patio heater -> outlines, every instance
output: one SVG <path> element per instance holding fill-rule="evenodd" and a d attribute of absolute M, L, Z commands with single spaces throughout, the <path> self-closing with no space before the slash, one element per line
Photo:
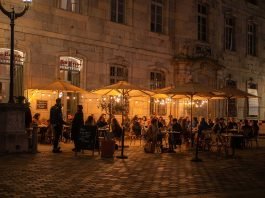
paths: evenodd
<path fill-rule="evenodd" d="M 25 5 L 24 4 L 24 9 L 20 12 L 15 12 L 14 6 L 13 8 L 12 6 L 11 11 L 9 11 L 5 9 L 0 0 L 0 9 L 10 20 L 10 30 L 11 34 L 10 41 L 10 80 L 9 95 L 9 99 L 8 103 L 14 103 L 14 63 L 15 59 L 14 58 L 14 33 L 15 19 L 16 19 L 23 16 L 26 13 L 30 6 L 32 2 L 32 0 L 22 0 Z"/>

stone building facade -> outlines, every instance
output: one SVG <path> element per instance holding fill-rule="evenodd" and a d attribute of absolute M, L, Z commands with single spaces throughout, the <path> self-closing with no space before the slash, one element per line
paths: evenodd
<path fill-rule="evenodd" d="M 31 101 L 33 112 L 40 111 L 43 116 L 48 118 L 48 110 L 55 100 L 54 94 L 32 91 L 59 78 L 63 80 L 67 80 L 84 89 L 90 90 L 122 80 L 148 88 L 160 88 L 172 85 L 180 85 L 191 80 L 216 88 L 223 87 L 231 82 L 241 90 L 247 91 L 250 85 L 258 92 L 258 114 L 254 111 L 254 118 L 264 119 L 264 83 L 265 77 L 264 73 L 265 65 L 264 43 L 265 2 L 261 0 L 229 0 L 68 0 L 34 0 L 32 6 L 26 15 L 16 20 L 15 33 L 15 47 L 18 59 L 23 57 L 23 64 L 17 75 L 17 94 L 21 92 L 29 98 L 36 98 Z M 132 99 L 130 106 L 130 115 L 149 115 L 151 108 L 153 112 L 159 111 L 161 104 L 149 103 L 147 99 Z M 1 59 L 8 57 L 10 38 L 9 19 L 0 12 L 0 53 L 4 54 Z M 6 63 L 0 61 L 1 102 L 6 102 L 5 98 L 8 98 L 8 68 Z M 97 106 L 98 97 L 93 95 L 79 96 L 79 102 L 84 105 L 86 114 L 99 113 Z M 236 109 L 232 114 L 240 119 L 249 116 L 248 100 L 239 99 L 231 105 Z M 209 113 L 210 117 L 219 116 L 225 116 L 225 101 L 210 101 L 209 106 Z M 163 110 L 164 115 L 168 115 L 170 110 L 175 116 L 187 114 L 182 102 L 174 102 Z M 23 5 L 19 0 L 5 0 L 2 5 L 8 8 L 15 3 L 15 9 L 21 9 Z M 47 109 L 36 109 L 37 101 L 47 101 Z M 78 67 L 76 71 L 65 70 L 61 65 L 74 64 Z M 66 97 L 76 97 L 70 94 Z M 257 103 L 253 101 L 254 108 Z"/>

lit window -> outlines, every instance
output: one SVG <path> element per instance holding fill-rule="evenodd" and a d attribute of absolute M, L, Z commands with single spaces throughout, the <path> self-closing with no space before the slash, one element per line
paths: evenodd
<path fill-rule="evenodd" d="M 208 40 L 207 36 L 208 37 L 207 33 L 208 29 L 208 14 L 207 5 L 203 4 L 198 4 L 198 40 L 202 41 L 206 41 Z"/>
<path fill-rule="evenodd" d="M 225 48 L 226 50 L 235 51 L 235 19 L 231 17 L 227 17 L 226 19 L 225 17 Z"/>
<path fill-rule="evenodd" d="M 68 81 L 69 82 L 73 85 L 80 87 L 80 71 L 82 70 L 83 64 L 83 60 L 80 59 L 75 57 L 65 56 L 61 56 L 59 60 L 60 75 L 60 79 L 64 81 Z M 76 108 L 79 103 L 79 94 L 77 93 L 72 93 L 68 92 L 66 97 L 70 99 L 67 101 L 65 108 L 66 108 L 67 115 L 74 115 L 74 114 L 77 110 Z"/>
<path fill-rule="evenodd" d="M 111 21 L 119 23 L 124 23 L 125 13 L 125 0 L 111 0 Z"/>
<path fill-rule="evenodd" d="M 256 25 L 253 23 L 249 23 L 247 29 L 247 54 L 250 55 L 254 56 L 258 55 L 256 53 Z"/>
<path fill-rule="evenodd" d="M 163 8 L 163 4 L 162 0 L 152 0 L 151 5 L 151 30 L 152 32 L 156 32 L 161 33 L 162 31 L 162 25 L 163 17 L 162 12 Z"/>
<path fill-rule="evenodd" d="M 128 69 L 126 67 L 118 65 L 112 65 L 110 68 L 110 84 L 113 84 L 120 81 L 128 81 Z"/>
<path fill-rule="evenodd" d="M 60 8 L 68 11 L 75 12 L 79 13 L 80 11 L 80 0 L 60 0 L 59 2 L 59 6 Z"/>
<path fill-rule="evenodd" d="M 153 89 L 157 89 L 164 88 L 165 86 L 165 76 L 164 72 L 156 71 L 154 71 L 150 73 L 150 88 Z M 152 98 L 151 97 L 150 104 L 150 113 L 154 115 L 154 114 L 161 115 L 166 115 L 167 106 L 164 100 L 159 100 Z"/>

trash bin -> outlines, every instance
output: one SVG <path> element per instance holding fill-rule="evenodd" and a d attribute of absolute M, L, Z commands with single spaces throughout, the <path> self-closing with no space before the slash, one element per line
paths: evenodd
<path fill-rule="evenodd" d="M 113 140 L 101 140 L 101 157 L 112 158 L 114 154 L 115 148 L 115 141 Z"/>

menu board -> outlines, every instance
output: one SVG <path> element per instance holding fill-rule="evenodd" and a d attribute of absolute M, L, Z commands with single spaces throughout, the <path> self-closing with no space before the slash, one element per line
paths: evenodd
<path fill-rule="evenodd" d="M 95 138 L 90 130 L 89 130 L 85 127 L 81 127 L 79 137 L 79 145 L 80 149 L 85 150 L 91 150 L 95 148 Z"/>
<path fill-rule="evenodd" d="M 37 100 L 36 103 L 36 109 L 38 109 L 47 110 L 48 108 L 48 101 L 46 100 Z"/>

